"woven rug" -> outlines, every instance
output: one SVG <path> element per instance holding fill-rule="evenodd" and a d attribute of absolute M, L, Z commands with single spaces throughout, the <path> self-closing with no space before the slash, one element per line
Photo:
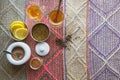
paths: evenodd
<path fill-rule="evenodd" d="M 27 79 L 26 74 L 26 72 L 25 65 L 21 66 L 15 66 L 9 63 L 7 59 L 5 54 L 2 51 L 8 47 L 8 45 L 6 45 L 12 43 L 11 36 L 9 30 L 9 26 L 12 21 L 14 21 L 19 20 L 24 21 L 24 16 L 25 4 L 25 0 L 0 0 L 0 80 L 25 80 Z"/>
<path fill-rule="evenodd" d="M 88 25 L 89 35 L 88 34 L 89 40 L 89 61 L 90 65 L 89 67 L 90 75 L 90 79 L 93 80 L 120 80 L 120 46 L 119 48 L 120 42 L 120 8 L 120 0 L 90 0 L 89 5 L 89 17 L 88 21 L 89 21 Z"/>
<path fill-rule="evenodd" d="M 56 39 L 58 38 L 63 39 L 64 37 L 65 31 L 64 33 L 65 29 L 64 23 L 60 28 L 57 29 L 48 22 L 48 18 L 47 16 L 43 16 L 45 17 L 40 21 L 42 22 L 46 24 L 47 24 L 50 29 L 51 32 L 50 35 L 49 39 L 46 41 L 49 45 L 50 47 L 50 51 L 48 55 L 44 57 L 40 57 L 39 55 L 39 57 L 43 59 L 43 64 L 41 68 L 39 70 L 35 71 L 31 69 L 28 65 L 30 64 L 28 62 L 27 66 L 27 74 L 28 80 L 66 80 L 65 78 L 65 74 L 64 70 L 65 70 L 64 51 L 62 47 L 61 49 L 59 45 L 56 45 Z M 56 8 L 59 2 L 59 0 L 27 0 L 26 8 L 29 4 L 36 4 L 40 6 L 42 9 L 44 5 L 44 7 L 43 12 L 44 10 L 44 14 L 48 14 L 48 13 Z M 32 53 L 32 57 L 34 57 L 38 55 L 35 52 L 35 45 L 38 43 L 36 42 L 31 38 L 30 33 L 27 39 L 26 38 L 26 43 L 28 43 L 31 48 Z M 28 26 L 31 32 L 31 28 L 38 22 L 35 22 L 35 21 L 31 19 L 26 15 L 26 22 Z M 64 2 L 65 2 L 64 0 L 61 6 L 61 8 L 64 12 L 64 5 L 65 7 Z"/>
<path fill-rule="evenodd" d="M 87 48 L 86 43 L 86 28 L 87 24 L 86 26 L 87 20 L 87 5 L 88 7 L 87 2 L 89 0 L 67 0 L 66 3 L 66 35 L 69 35 L 75 31 L 73 30 L 77 30 L 77 32 L 75 32 L 72 36 L 71 40 L 68 44 L 68 47 L 66 49 L 66 60 L 67 70 L 67 74 L 68 80 L 87 80 L 88 75 L 87 74 L 87 68 L 86 49 L 87 51 L 86 46 Z M 81 28 L 78 30 L 76 29 Z"/>
<path fill-rule="evenodd" d="M 40 57 L 44 59 L 44 64 L 38 71 L 34 71 L 29 68 L 29 66 L 26 67 L 27 71 L 26 72 L 25 66 L 25 65 L 17 67 L 12 65 L 6 60 L 6 55 L 2 54 L 2 50 L 6 48 L 8 46 L 5 46 L 10 40 L 11 35 L 9 35 L 9 25 L 12 21 L 16 20 L 20 20 L 24 21 L 25 7 L 25 0 L 0 0 L 0 46 L 0 80 L 53 80 L 67 80 L 64 75 L 65 75 L 64 68 L 65 70 L 64 61 L 64 57 L 66 57 L 67 74 L 67 76 L 68 80 L 87 80 L 89 74 L 90 76 L 90 80 L 120 80 L 120 47 L 119 49 L 120 41 L 120 22 L 119 24 L 120 16 L 120 0 L 89 0 L 89 5 L 87 5 L 87 1 L 88 0 L 66 0 L 66 32 L 67 30 L 66 35 L 68 35 L 72 33 L 77 27 L 80 27 L 80 31 L 79 29 L 72 37 L 72 41 L 68 43 L 68 47 L 66 49 L 66 56 L 63 53 L 63 49 L 59 49 L 59 48 L 60 47 L 55 44 L 55 39 L 58 38 L 63 38 L 64 32 L 63 28 L 57 29 L 57 30 L 52 27 L 48 22 L 48 18 L 46 17 L 41 21 L 45 23 L 49 26 L 49 27 L 52 32 L 50 37 L 46 42 L 50 44 L 53 48 L 52 49 L 53 52 L 50 51 L 49 56 L 44 57 Z M 32 51 L 32 57 L 36 56 L 34 49 L 36 42 L 33 41 L 29 35 L 26 41 L 31 47 Z M 88 58 L 89 64 L 87 65 L 86 50 L 87 52 L 86 45 L 86 38 L 87 32 L 86 34 L 86 29 L 88 23 L 88 41 L 89 42 L 88 47 Z M 47 13 L 51 10 L 58 4 L 58 0 L 49 0 L 51 5 L 52 1 L 53 3 L 52 7 L 47 7 L 46 9 L 50 8 L 48 12 L 44 11 Z M 35 23 L 35 22 L 27 17 L 25 18 L 26 22 L 30 29 Z M 47 5 L 45 1 L 49 1 L 47 0 L 40 0 L 42 1 L 40 5 Z M 87 68 L 88 66 L 89 72 L 87 72 Z M 87 6 L 89 7 L 89 10 L 87 10 Z M 33 0 L 35 1 L 38 2 L 39 0 Z M 87 24 L 86 25 L 86 21 L 89 21 L 88 22 Z M 88 17 L 88 20 L 85 19 Z M 87 17 L 87 13 L 88 11 L 88 15 Z M 58 49 L 57 51 L 55 50 Z"/>

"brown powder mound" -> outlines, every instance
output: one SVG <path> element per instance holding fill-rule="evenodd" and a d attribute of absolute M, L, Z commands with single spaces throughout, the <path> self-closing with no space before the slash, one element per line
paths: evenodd
<path fill-rule="evenodd" d="M 31 62 L 31 66 L 35 68 L 36 68 L 40 67 L 42 63 L 37 59 L 33 59 Z"/>
<path fill-rule="evenodd" d="M 15 47 L 12 51 L 12 53 L 15 55 L 12 55 L 13 59 L 17 60 L 17 61 L 22 59 L 23 58 L 25 54 L 23 48 L 19 47 Z"/>

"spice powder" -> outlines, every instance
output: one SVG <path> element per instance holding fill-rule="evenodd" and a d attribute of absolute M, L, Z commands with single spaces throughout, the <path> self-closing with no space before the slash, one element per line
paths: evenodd
<path fill-rule="evenodd" d="M 12 51 L 12 53 L 15 55 L 12 55 L 13 59 L 17 60 L 18 61 L 22 59 L 24 57 L 25 53 L 23 49 L 24 48 L 19 47 L 15 47 Z"/>
<path fill-rule="evenodd" d="M 35 68 L 37 68 L 41 66 L 41 62 L 37 59 L 33 59 L 31 62 L 31 66 Z"/>

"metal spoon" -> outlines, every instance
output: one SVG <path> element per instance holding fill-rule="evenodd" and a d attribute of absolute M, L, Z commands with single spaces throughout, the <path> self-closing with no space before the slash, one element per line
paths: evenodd
<path fill-rule="evenodd" d="M 57 12 L 55 19 L 55 23 L 56 22 L 58 17 L 60 8 L 62 1 L 63 0 L 59 0 L 59 2 Z"/>
<path fill-rule="evenodd" d="M 15 54 L 5 50 L 3 52 L 7 54 L 10 54 L 16 56 L 18 58 L 21 56 L 16 54 Z"/>
<path fill-rule="evenodd" d="M 16 55 L 8 51 L 4 50 L 3 52 L 9 54 L 14 55 Z"/>

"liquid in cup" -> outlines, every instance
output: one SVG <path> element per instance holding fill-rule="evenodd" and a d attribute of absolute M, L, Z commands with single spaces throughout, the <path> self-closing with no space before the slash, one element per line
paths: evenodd
<path fill-rule="evenodd" d="M 50 12 L 49 17 L 49 22 L 53 25 L 57 27 L 59 27 L 62 23 L 64 19 L 64 15 L 62 11 L 58 10 L 60 11 L 56 10 L 54 10 Z"/>
<path fill-rule="evenodd" d="M 42 19 L 43 15 L 43 14 L 39 6 L 37 5 L 29 5 L 27 8 L 27 13 L 29 17 L 35 20 L 40 21 Z"/>

